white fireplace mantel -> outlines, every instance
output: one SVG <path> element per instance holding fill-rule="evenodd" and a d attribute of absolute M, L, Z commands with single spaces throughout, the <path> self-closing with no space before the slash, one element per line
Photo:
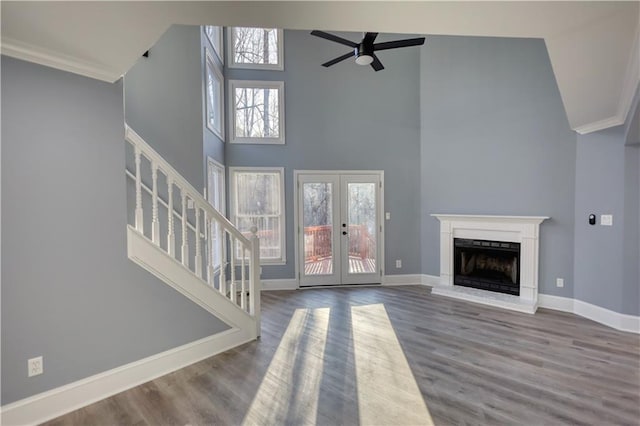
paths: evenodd
<path fill-rule="evenodd" d="M 533 314 L 537 310 L 538 290 L 539 236 L 539 227 L 541 223 L 550 217 L 540 216 L 506 216 L 484 215 L 431 214 L 440 221 L 440 283 L 432 289 L 431 293 Z M 496 241 L 520 242 L 520 295 L 516 296 L 453 285 L 454 267 L 454 238 L 476 239 Z"/>

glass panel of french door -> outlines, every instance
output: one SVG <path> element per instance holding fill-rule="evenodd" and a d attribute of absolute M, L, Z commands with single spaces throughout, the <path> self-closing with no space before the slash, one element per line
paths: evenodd
<path fill-rule="evenodd" d="M 298 198 L 298 225 L 300 229 L 298 244 L 300 252 L 299 257 L 300 285 L 321 285 L 340 284 L 339 232 L 335 226 L 339 221 L 338 194 L 340 189 L 338 176 L 326 175 L 305 175 L 299 175 L 298 182 L 299 191 Z"/>
<path fill-rule="evenodd" d="M 379 246 L 378 242 L 380 233 L 379 208 L 380 175 L 347 175 L 341 175 L 341 196 L 342 238 L 341 242 L 342 272 L 342 284 L 373 283 L 380 283 Z"/>

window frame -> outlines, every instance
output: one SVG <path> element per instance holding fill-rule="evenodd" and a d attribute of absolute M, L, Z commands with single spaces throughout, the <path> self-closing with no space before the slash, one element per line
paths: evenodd
<path fill-rule="evenodd" d="M 224 33 L 224 29 L 222 26 L 218 26 L 204 25 L 203 30 L 205 37 L 213 49 L 218 59 L 223 66 L 224 64 L 224 39 L 223 35 Z M 209 27 L 213 32 L 217 33 L 217 43 L 211 36 L 208 32 Z"/>
<path fill-rule="evenodd" d="M 227 113 L 229 118 L 229 143 L 266 145 L 270 144 L 285 145 L 285 104 L 284 81 L 258 80 L 238 80 L 232 79 L 228 81 L 228 109 Z M 278 109 L 279 137 L 240 137 L 236 136 L 236 123 L 235 92 L 236 88 L 269 89 L 278 89 Z"/>
<path fill-rule="evenodd" d="M 286 224 L 285 201 L 285 194 L 284 167 L 228 167 L 229 175 L 230 222 L 237 226 L 237 173 L 277 173 L 279 177 L 280 193 L 280 238 L 281 244 L 280 251 L 281 255 L 280 258 L 266 259 L 260 256 L 260 265 L 284 265 L 287 263 L 286 256 Z M 234 257 L 238 253 L 233 253 Z"/>
<path fill-rule="evenodd" d="M 284 71 L 284 33 L 282 29 L 276 28 L 252 27 L 227 27 L 227 44 L 226 49 L 228 53 L 228 58 L 227 65 L 229 68 L 242 69 L 265 70 Z M 271 29 L 275 29 L 277 33 L 278 64 L 263 64 L 241 63 L 235 62 L 235 52 L 234 45 L 235 35 L 234 28 L 248 28 Z"/>
<path fill-rule="evenodd" d="M 225 140 L 225 107 L 224 103 L 225 93 L 225 83 L 222 71 L 214 59 L 209 48 L 205 48 L 205 68 L 204 72 L 205 76 L 205 82 L 204 86 L 205 96 L 205 120 L 207 128 L 224 142 Z M 215 123 L 211 123 L 209 119 L 209 113 L 211 106 L 209 101 L 208 80 L 208 74 L 210 68 L 212 71 L 213 78 L 218 81 L 220 89 L 220 95 L 218 100 L 214 99 L 212 104 L 216 104 L 220 112 L 220 119 L 219 128 L 216 128 Z"/>
<path fill-rule="evenodd" d="M 222 215 L 226 217 L 226 171 L 225 166 L 209 156 L 207 156 L 207 200 L 211 206 L 215 209 Z M 220 206 L 216 207 L 213 202 L 212 197 L 212 190 L 211 179 L 213 171 L 217 171 L 220 177 L 219 186 L 220 194 L 219 198 Z M 219 259 L 219 264 L 213 263 L 216 258 L 211 258 L 215 272 L 217 272 L 224 263 L 224 254 L 220 252 Z M 224 236 L 221 226 L 220 229 L 221 236 Z M 216 249 L 219 241 L 216 241 Z"/>

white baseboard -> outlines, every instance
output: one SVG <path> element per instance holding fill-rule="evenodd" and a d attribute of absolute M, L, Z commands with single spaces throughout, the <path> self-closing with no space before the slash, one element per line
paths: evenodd
<path fill-rule="evenodd" d="M 255 339 L 249 332 L 234 328 L 116 368 L 3 406 L 0 412 L 0 425 L 26 425 L 39 424 L 126 390 L 245 343 Z"/>
<path fill-rule="evenodd" d="M 295 290 L 299 288 L 297 280 L 294 278 L 289 279 L 271 279 L 261 280 L 262 290 L 265 291 L 288 290 Z"/>
<path fill-rule="evenodd" d="M 565 312 L 574 313 L 574 299 L 559 296 L 543 294 L 538 294 L 538 307 L 561 311 Z"/>
<path fill-rule="evenodd" d="M 440 276 L 429 275 L 427 274 L 422 274 L 422 285 L 432 287 L 436 286 L 440 284 Z"/>
<path fill-rule="evenodd" d="M 422 274 L 399 274 L 397 275 L 388 275 L 384 276 L 382 285 L 387 286 L 412 285 L 422 285 Z"/>
<path fill-rule="evenodd" d="M 538 301 L 538 307 L 547 308 L 572 313 L 611 327 L 618 330 L 640 334 L 640 316 L 636 316 L 620 313 L 588 303 L 580 300 L 557 296 L 543 294 L 539 294 Z"/>

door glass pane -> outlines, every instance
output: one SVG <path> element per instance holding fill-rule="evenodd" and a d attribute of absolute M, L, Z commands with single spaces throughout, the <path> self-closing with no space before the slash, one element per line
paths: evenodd
<path fill-rule="evenodd" d="M 348 273 L 352 274 L 369 273 L 375 273 L 377 270 L 376 264 L 377 242 L 376 223 L 376 183 L 348 183 L 347 187 L 348 217 L 349 228 L 348 233 L 349 242 L 348 246 L 349 254 L 349 264 Z"/>
<path fill-rule="evenodd" d="M 332 183 L 303 183 L 303 210 L 304 244 L 305 264 L 304 275 L 333 275 L 333 249 L 332 196 Z"/>

